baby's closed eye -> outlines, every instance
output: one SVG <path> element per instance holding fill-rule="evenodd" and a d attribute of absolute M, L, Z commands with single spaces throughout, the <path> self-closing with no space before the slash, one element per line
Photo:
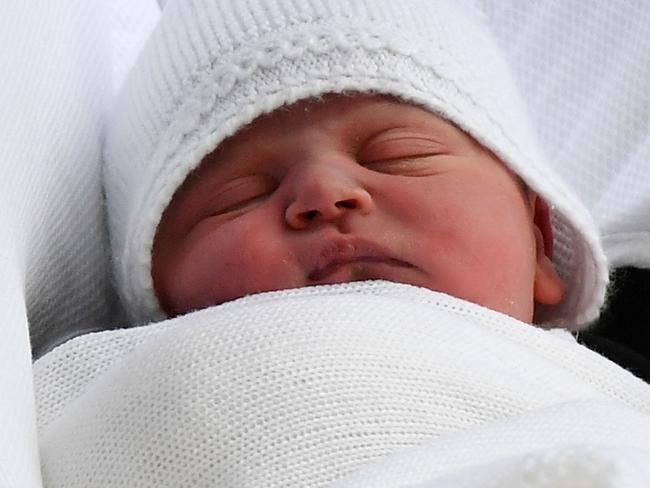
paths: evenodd
<path fill-rule="evenodd" d="M 434 137 L 404 129 L 396 129 L 380 133 L 363 144 L 357 155 L 358 161 L 364 166 L 374 171 L 385 173 L 415 176 L 429 174 L 435 167 L 440 156 L 446 155 L 448 151 L 447 146 Z"/>
<path fill-rule="evenodd" d="M 218 191 L 211 194 L 205 205 L 205 217 L 229 214 L 244 210 L 256 204 L 275 190 L 276 184 L 272 178 L 264 175 L 248 175 L 250 176 L 239 177 L 224 184 Z"/>

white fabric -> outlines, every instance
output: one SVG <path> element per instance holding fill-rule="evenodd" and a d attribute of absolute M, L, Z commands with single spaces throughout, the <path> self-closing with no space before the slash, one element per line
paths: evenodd
<path fill-rule="evenodd" d="M 51 343 L 84 331 L 105 328 L 110 322 L 115 299 L 109 285 L 110 270 L 100 175 L 102 132 L 106 107 L 159 14 L 154 0 L 104 2 L 69 1 L 34 5 L 30 2 L 10 2 L 4 5 L 0 21 L 0 64 L 7 72 L 0 81 L 0 162 L 3 176 L 0 180 L 0 197 L 2 201 L 2 231 L 10 243 L 3 250 L 13 253 L 8 261 L 21 279 L 6 285 L 23 291 L 29 318 L 31 340 L 38 355 Z"/>
<path fill-rule="evenodd" d="M 391 0 L 238 1 L 224 0 L 180 0 L 167 2 L 157 26 L 120 93 L 107 126 L 104 173 L 112 252 L 118 289 L 132 321 L 137 324 L 165 317 L 154 294 L 151 272 L 151 253 L 156 227 L 173 194 L 193 169 L 224 139 L 261 114 L 288 103 L 329 92 L 362 91 L 388 93 L 420 105 L 457 123 L 509 165 L 526 183 L 546 199 L 551 208 L 555 242 L 554 262 L 567 291 L 559 304 L 541 308 L 536 315 L 541 323 L 577 327 L 595 319 L 603 301 L 609 271 L 592 219 L 584 207 L 546 165 L 531 134 L 508 69 L 488 30 L 470 14 L 475 10 L 459 7 L 454 0 L 410 0 L 402 3 Z"/>
<path fill-rule="evenodd" d="M 0 206 L 0 487 L 34 488 L 41 486 L 37 445 L 30 344 L 37 355 L 74 333 L 106 327 L 111 321 L 114 294 L 109 291 L 107 246 L 100 181 L 100 134 L 105 106 L 130 65 L 134 55 L 157 15 L 157 6 L 146 0 L 110 0 L 104 1 L 59 0 L 53 1 L 2 1 L 0 12 Z"/>
<path fill-rule="evenodd" d="M 342 481 L 336 482 L 329 488 L 387 487 L 438 488 L 645 488 L 650 485 L 650 417 L 618 404 L 600 401 L 573 401 L 531 411 L 505 421 L 499 421 L 445 436 L 399 452 L 360 470 Z"/>
<path fill-rule="evenodd" d="M 641 448 L 636 436 L 649 431 L 650 386 L 611 362 L 576 343 L 479 306 L 421 288 L 385 282 L 360 282 L 260 294 L 149 326 L 92 334 L 73 339 L 34 364 L 42 472 L 47 487 L 191 486 L 196 487 L 323 486 L 393 452 L 432 439 L 449 442 L 463 433 L 479 432 L 500 421 L 521 444 L 531 427 L 549 426 L 554 414 L 543 414 L 546 408 L 579 401 L 590 403 L 609 400 L 630 410 L 629 423 L 618 417 L 592 434 L 587 421 L 578 440 L 593 446 Z M 519 415 L 536 412 L 547 421 L 519 426 Z M 567 446 L 554 436 L 541 447 Z M 620 433 L 608 444 L 605 434 L 617 429 Z"/>
<path fill-rule="evenodd" d="M 515 72 L 549 161 L 577 193 L 593 214 L 604 240 L 605 250 L 613 265 L 650 267 L 650 60 L 650 4 L 646 1 L 606 0 L 547 0 L 540 2 L 508 0 L 477 0 L 485 11 L 489 22 Z"/>

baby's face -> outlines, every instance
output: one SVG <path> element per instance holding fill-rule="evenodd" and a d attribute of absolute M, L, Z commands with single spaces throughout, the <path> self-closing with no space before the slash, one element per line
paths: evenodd
<path fill-rule="evenodd" d="M 495 156 L 449 122 L 425 110 L 387 97 L 358 95 L 353 97 L 327 96 L 319 101 L 304 101 L 262 117 L 220 145 L 185 182 L 162 217 L 154 244 L 152 271 L 157 294 L 166 313 L 175 315 L 231 300 L 251 293 L 321 284 L 380 279 L 416 285 L 443 292 L 498 310 L 524 321 L 532 320 L 535 300 L 549 304 L 560 301 L 563 288 L 544 252 L 544 236 L 548 239 L 547 224 L 534 225 L 547 215 L 535 217 L 535 198 Z"/>

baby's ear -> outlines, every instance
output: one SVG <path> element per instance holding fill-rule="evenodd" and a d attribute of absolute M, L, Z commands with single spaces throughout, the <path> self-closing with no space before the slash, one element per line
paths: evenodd
<path fill-rule="evenodd" d="M 536 245 L 536 269 L 534 283 L 534 298 L 535 302 L 546 305 L 555 305 L 561 301 L 564 295 L 565 290 L 564 285 L 557 272 L 552 262 L 553 248 L 553 237 L 549 207 L 541 197 L 534 195 L 534 199 L 533 206 L 534 216 L 533 220 Z"/>

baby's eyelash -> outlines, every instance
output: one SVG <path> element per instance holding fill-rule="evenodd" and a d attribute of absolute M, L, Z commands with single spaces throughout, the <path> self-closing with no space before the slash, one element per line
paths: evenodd
<path fill-rule="evenodd" d="M 375 136 L 361 146 L 357 154 L 358 158 L 363 161 L 374 161 L 398 159 L 411 159 L 436 155 L 448 152 L 447 146 L 439 140 L 427 134 L 422 134 L 408 130 L 402 129 L 397 130 L 390 130 Z"/>
<path fill-rule="evenodd" d="M 390 174 L 397 174 L 405 176 L 417 176 L 430 175 L 438 172 L 435 159 L 439 154 L 425 154 L 423 155 L 409 156 L 379 160 L 360 163 L 365 167 L 373 171 Z"/>
<path fill-rule="evenodd" d="M 223 215 L 237 211 L 248 207 L 257 201 L 265 197 L 269 193 L 265 193 L 246 198 L 224 208 L 221 208 L 217 211 L 211 214 L 212 216 Z"/>
<path fill-rule="evenodd" d="M 205 202 L 208 216 L 216 216 L 223 215 L 247 208 L 259 200 L 269 195 L 274 191 L 276 186 L 274 181 L 269 178 L 257 176 L 250 176 L 237 179 L 225 185 L 223 189 L 214 195 L 214 197 Z"/>

